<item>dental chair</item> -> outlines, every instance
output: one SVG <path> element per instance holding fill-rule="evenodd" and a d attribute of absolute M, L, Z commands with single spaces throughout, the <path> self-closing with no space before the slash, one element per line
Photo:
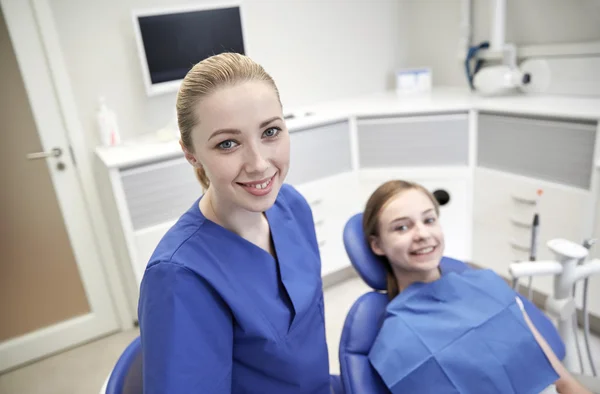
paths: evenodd
<path fill-rule="evenodd" d="M 339 349 L 339 358 L 342 383 L 345 394 L 387 394 L 389 391 L 377 373 L 370 364 L 368 355 L 385 317 L 385 310 L 389 300 L 386 292 L 386 272 L 378 257 L 373 253 L 365 240 L 362 228 L 362 212 L 351 217 L 344 228 L 343 239 L 346 251 L 352 264 L 360 276 L 373 290 L 361 296 L 352 306 L 346 318 L 342 332 Z M 554 351 L 558 358 L 562 360 L 565 356 L 565 347 L 556 329 L 550 320 L 533 304 L 525 297 L 519 296 L 522 300 L 526 310 L 533 323 Z M 444 272 L 461 272 L 467 269 L 471 269 L 466 263 L 444 256 L 439 267 Z"/>

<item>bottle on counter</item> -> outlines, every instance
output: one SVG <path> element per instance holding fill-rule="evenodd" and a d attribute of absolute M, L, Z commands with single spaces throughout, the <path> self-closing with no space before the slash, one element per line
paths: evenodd
<path fill-rule="evenodd" d="M 99 97 L 99 107 L 97 117 L 98 124 L 101 142 L 103 146 L 113 146 L 117 145 L 121 142 L 116 115 L 115 112 L 107 107 L 104 97 Z"/>

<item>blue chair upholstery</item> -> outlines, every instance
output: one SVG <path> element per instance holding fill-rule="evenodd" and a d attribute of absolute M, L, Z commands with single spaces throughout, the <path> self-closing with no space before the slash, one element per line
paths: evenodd
<path fill-rule="evenodd" d="M 106 394 L 143 394 L 142 371 L 142 362 L 141 341 L 139 336 L 131 342 L 121 355 L 112 371 L 106 387 Z"/>
<path fill-rule="evenodd" d="M 344 229 L 343 237 L 345 248 L 351 262 L 361 278 L 374 290 L 361 296 L 353 305 L 346 318 L 342 332 L 339 349 L 339 356 L 341 375 L 344 390 L 346 394 L 380 394 L 389 393 L 382 380 L 369 363 L 368 355 L 383 321 L 388 300 L 387 294 L 383 293 L 386 289 L 386 273 L 385 268 L 376 255 L 371 250 L 365 239 L 362 229 L 362 212 L 353 216 L 347 223 Z M 550 320 L 533 304 L 525 298 L 520 296 L 533 323 L 552 348 L 559 359 L 563 359 L 565 355 L 565 347 L 556 329 Z M 443 256 L 440 265 L 442 272 L 459 272 L 471 268 L 463 262 Z"/>
<path fill-rule="evenodd" d="M 121 355 L 111 373 L 106 386 L 105 394 L 143 394 L 142 363 L 142 351 L 140 338 L 139 336 L 131 342 Z M 339 375 L 330 375 L 331 394 L 344 394 L 343 386 Z"/>

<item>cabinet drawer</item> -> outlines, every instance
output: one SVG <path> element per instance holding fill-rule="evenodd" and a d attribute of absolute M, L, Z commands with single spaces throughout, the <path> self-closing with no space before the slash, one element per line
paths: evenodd
<path fill-rule="evenodd" d="M 509 244 L 507 242 L 506 238 L 503 234 L 498 232 L 497 228 L 493 224 L 485 223 L 475 223 L 473 227 L 473 263 L 480 267 L 490 269 L 503 276 L 509 277 L 508 267 L 513 259 Z"/>
<path fill-rule="evenodd" d="M 296 186 L 298 190 L 308 202 L 312 209 L 317 239 L 321 255 L 322 269 L 322 275 L 326 275 L 344 268 L 350 265 L 343 243 L 343 229 L 350 217 L 359 211 L 357 199 L 353 196 L 357 189 L 357 180 L 353 173 L 349 173 Z"/>
<path fill-rule="evenodd" d="M 186 211 L 203 192 L 192 168 L 186 159 L 182 157 L 153 164 L 121 171 L 121 179 L 127 205 L 134 231 L 176 219 Z"/>
<path fill-rule="evenodd" d="M 359 147 L 359 158 L 360 166 L 365 168 L 415 166 L 468 165 L 468 114 L 457 114 L 455 115 L 445 115 L 372 119 L 365 118 L 357 120 Z"/>
<path fill-rule="evenodd" d="M 582 123 L 553 120 L 542 120 L 500 115 L 480 114 L 478 121 L 478 166 L 490 168 L 586 189 L 590 187 L 596 131 L 596 123 Z"/>
<path fill-rule="evenodd" d="M 515 260 L 528 260 L 530 255 L 531 233 L 530 225 L 535 212 L 539 213 L 540 224 L 537 242 L 537 260 L 546 260 L 555 258 L 546 245 L 549 240 L 557 238 L 564 238 L 580 243 L 585 235 L 586 213 L 590 206 L 592 196 L 590 192 L 576 188 L 492 170 L 478 168 L 475 173 L 474 204 L 474 231 L 473 235 L 475 263 L 494 269 L 498 269 L 498 273 L 508 275 L 507 267 L 509 263 Z M 535 278 L 533 284 L 534 288 L 547 294 L 552 293 L 552 277 Z M 539 199 L 536 193 L 539 188 L 544 191 Z"/>
<path fill-rule="evenodd" d="M 347 121 L 291 132 L 290 137 L 290 168 L 286 180 L 290 184 L 296 185 L 352 170 L 349 126 Z"/>

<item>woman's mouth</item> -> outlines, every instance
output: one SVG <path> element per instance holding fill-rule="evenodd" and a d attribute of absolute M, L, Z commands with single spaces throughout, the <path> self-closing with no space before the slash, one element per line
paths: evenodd
<path fill-rule="evenodd" d="M 243 182 L 245 183 L 238 182 L 239 185 L 243 187 L 246 191 L 255 196 L 263 196 L 269 194 L 272 189 L 273 181 L 276 175 L 275 173 L 272 177 L 265 179 L 253 182 Z"/>

